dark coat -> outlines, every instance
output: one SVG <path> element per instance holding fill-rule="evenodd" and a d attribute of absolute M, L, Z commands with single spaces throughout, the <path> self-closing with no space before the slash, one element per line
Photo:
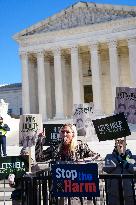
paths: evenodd
<path fill-rule="evenodd" d="M 125 155 L 119 155 L 117 151 L 115 149 L 112 154 L 108 154 L 105 159 L 105 164 L 103 168 L 103 171 L 109 174 L 132 174 L 136 173 L 136 163 L 132 156 L 132 154 L 130 150 L 126 150 Z M 109 205 L 120 205 L 119 200 L 120 195 L 119 188 L 119 184 L 117 179 L 108 179 L 107 182 L 107 193 Z M 133 205 L 133 194 L 132 183 L 131 179 L 123 179 L 122 184 L 123 182 L 124 197 L 125 205 Z"/>

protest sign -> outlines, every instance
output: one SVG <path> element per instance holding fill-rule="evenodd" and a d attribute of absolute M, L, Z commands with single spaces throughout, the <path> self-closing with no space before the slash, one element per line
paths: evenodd
<path fill-rule="evenodd" d="M 61 140 L 60 137 L 59 131 L 63 124 L 43 124 L 43 128 L 45 131 L 45 136 L 46 134 L 44 146 L 56 145 L 60 143 Z"/>
<path fill-rule="evenodd" d="M 128 126 L 127 121 L 125 117 L 124 113 L 120 113 L 109 117 L 93 120 L 93 122 L 97 136 L 98 136 L 99 141 L 111 140 L 116 139 L 120 137 L 123 137 L 131 135 L 131 133 Z"/>
<path fill-rule="evenodd" d="M 100 196 L 99 186 L 98 171 L 98 165 L 95 163 L 89 164 L 58 164 L 52 165 L 53 186 L 53 195 L 56 197 L 96 197 Z"/>
<path fill-rule="evenodd" d="M 35 145 L 37 138 L 39 133 L 43 131 L 42 122 L 42 116 L 39 114 L 28 114 L 30 115 L 24 114 L 26 115 L 22 115 L 20 116 L 19 133 L 19 145 L 25 147 L 30 147 L 34 145 Z"/>
<path fill-rule="evenodd" d="M 78 136 L 86 136 L 91 137 L 94 133 L 94 129 L 92 121 L 93 117 L 94 117 L 93 112 L 94 112 L 93 108 L 93 104 L 91 103 L 84 103 L 82 104 L 74 104 L 73 113 L 73 120 L 75 125 L 76 125 Z"/>
<path fill-rule="evenodd" d="M 10 173 L 11 174 L 15 174 L 16 177 L 20 177 L 24 175 L 29 169 L 28 156 L 8 156 L 6 157 L 0 157 L 0 179 L 3 179 L 8 177 Z"/>
<path fill-rule="evenodd" d="M 119 113 L 124 112 L 125 116 L 126 115 L 128 123 L 136 124 L 136 88 L 122 87 L 117 87 L 116 90 L 115 107 L 115 113 Z"/>

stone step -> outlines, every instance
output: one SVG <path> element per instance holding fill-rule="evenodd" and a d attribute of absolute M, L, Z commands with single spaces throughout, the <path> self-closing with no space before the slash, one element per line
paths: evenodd
<path fill-rule="evenodd" d="M 4 184 L 0 184 L 0 188 L 3 188 L 4 190 Z M 5 184 L 5 188 L 9 187 L 9 184 Z"/>
<path fill-rule="evenodd" d="M 5 187 L 5 192 L 11 192 L 15 189 L 10 187 Z M 0 187 L 0 192 L 4 192 L 4 187 Z"/>
<path fill-rule="evenodd" d="M 11 196 L 5 196 L 5 201 L 11 201 L 11 199 L 12 201 Z M 4 203 L 4 196 L 0 196 L 0 201 L 3 201 Z"/>
<path fill-rule="evenodd" d="M 1 181 L 0 179 L 0 184 L 4 184 L 4 181 L 5 183 L 6 184 L 10 183 L 8 181 L 8 179 L 6 179 L 5 182 L 3 178 Z"/>
<path fill-rule="evenodd" d="M 5 195 L 6 197 L 9 196 L 11 197 L 12 191 L 8 192 L 5 192 Z M 4 192 L 0 192 L 0 197 L 3 196 L 4 196 Z"/>
<path fill-rule="evenodd" d="M 4 201 L 0 201 L 0 205 L 12 205 L 12 201 L 5 201 L 5 204 Z"/>

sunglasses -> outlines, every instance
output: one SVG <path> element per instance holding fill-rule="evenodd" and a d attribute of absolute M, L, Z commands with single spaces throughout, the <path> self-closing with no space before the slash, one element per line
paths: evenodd
<path fill-rule="evenodd" d="M 124 142 L 124 140 L 117 140 L 118 145 L 119 144 L 123 144 Z"/>

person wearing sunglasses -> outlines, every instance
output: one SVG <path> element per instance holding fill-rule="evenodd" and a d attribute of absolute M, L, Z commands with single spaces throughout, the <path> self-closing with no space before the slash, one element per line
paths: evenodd
<path fill-rule="evenodd" d="M 132 174 L 136 173 L 136 162 L 132 155 L 131 151 L 128 149 L 126 149 L 126 139 L 124 138 L 119 138 L 115 140 L 115 147 L 112 153 L 113 154 L 107 154 L 105 160 L 105 164 L 103 168 L 103 171 L 109 174 Z M 108 179 L 106 180 L 107 184 L 107 193 L 108 205 L 120 205 L 123 203 L 122 202 L 120 198 L 121 195 L 120 190 L 119 180 L 114 178 L 115 179 Z M 133 205 L 135 204 L 133 196 L 134 191 L 133 193 L 132 179 L 128 179 L 128 178 L 122 180 L 123 191 L 124 199 L 124 204 L 127 205 Z"/>

